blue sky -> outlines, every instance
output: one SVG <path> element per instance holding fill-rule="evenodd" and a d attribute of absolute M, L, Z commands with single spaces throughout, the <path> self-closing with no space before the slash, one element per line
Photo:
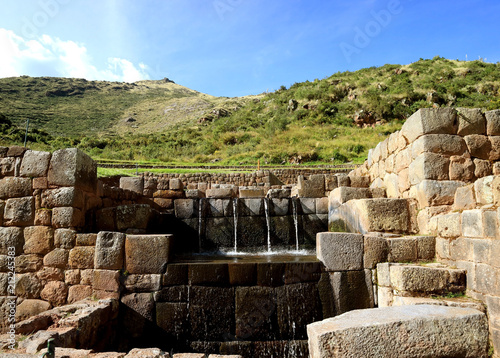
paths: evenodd
<path fill-rule="evenodd" d="M 337 72 L 393 63 L 407 64 L 422 58 L 431 58 L 437 55 L 451 59 L 470 60 L 482 58 L 489 62 L 500 62 L 500 34 L 497 17 L 500 12 L 500 2 L 496 0 L 354 0 L 348 1 L 326 0 L 41 0 L 0 0 L 0 78 L 22 75 L 39 76 L 55 76 L 131 82 L 142 79 L 159 79 L 167 77 L 184 86 L 216 96 L 239 96 L 276 90 L 282 85 L 289 86 L 293 83 L 327 77 Z"/>

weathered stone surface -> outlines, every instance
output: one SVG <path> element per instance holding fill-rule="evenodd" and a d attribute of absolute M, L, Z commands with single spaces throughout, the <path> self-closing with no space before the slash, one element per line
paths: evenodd
<path fill-rule="evenodd" d="M 40 298 L 40 293 L 42 289 L 42 285 L 36 275 L 32 273 L 27 273 L 25 274 L 20 274 L 16 275 L 15 295 L 19 297 L 30 299 L 36 299 Z"/>
<path fill-rule="evenodd" d="M 142 349 L 138 348 L 134 348 L 123 358 L 168 358 L 171 356 L 170 355 L 157 348 L 144 348 Z"/>
<path fill-rule="evenodd" d="M 193 285 L 226 285 L 229 278 L 228 268 L 227 264 L 222 263 L 220 264 L 214 263 L 206 264 L 200 263 L 202 264 L 190 264 L 188 267 L 188 281 Z"/>
<path fill-rule="evenodd" d="M 66 284 L 71 285 L 76 285 L 80 284 L 81 276 L 81 270 L 79 269 L 73 269 L 71 270 L 65 270 L 64 275 L 64 280 Z"/>
<path fill-rule="evenodd" d="M 421 154 L 425 152 L 435 153 L 443 155 L 462 155 L 465 151 L 467 147 L 463 138 L 457 135 L 441 134 L 430 134 L 426 135 L 423 135 L 414 142 L 411 147 L 413 158 L 417 158 Z"/>
<path fill-rule="evenodd" d="M 401 135 L 406 138 L 407 142 L 412 143 L 419 137 L 425 134 L 456 134 L 458 125 L 456 118 L 456 110 L 451 108 L 439 108 L 435 109 L 421 109 L 419 110 L 407 119 L 401 130 Z"/>
<path fill-rule="evenodd" d="M 458 128 L 457 135 L 464 136 L 473 134 L 477 134 L 481 135 L 486 133 L 486 120 L 485 116 L 480 109 L 461 108 L 457 108 Z"/>
<path fill-rule="evenodd" d="M 128 274 L 123 281 L 125 287 L 127 291 L 132 292 L 151 292 L 160 290 L 161 284 L 161 275 L 157 274 Z"/>
<path fill-rule="evenodd" d="M 9 248 L 13 247 L 16 255 L 20 255 L 23 251 L 24 240 L 23 233 L 23 229 L 16 227 L 0 227 L 0 255 L 8 255 L 10 251 Z"/>
<path fill-rule="evenodd" d="M 46 254 L 51 251 L 54 247 L 54 232 L 51 227 L 43 226 L 32 226 L 24 229 L 24 238 L 25 242 L 24 247 L 24 252 L 28 254 Z"/>
<path fill-rule="evenodd" d="M 371 197 L 370 193 L 370 189 L 366 188 L 356 188 L 344 187 L 340 187 L 333 190 L 329 195 L 329 208 L 336 208 L 350 200 L 357 199 L 369 198 Z"/>
<path fill-rule="evenodd" d="M 134 192 L 138 194 L 142 195 L 144 190 L 144 177 L 140 176 L 142 177 L 121 177 L 120 180 L 120 188 Z"/>
<path fill-rule="evenodd" d="M 456 189 L 455 198 L 453 204 L 453 209 L 462 211 L 463 210 L 472 209 L 476 207 L 476 202 L 474 190 L 474 186 L 475 185 L 471 184 L 466 186 L 460 187 Z"/>
<path fill-rule="evenodd" d="M 68 249 L 68 250 L 74 248 L 76 240 L 76 231 L 71 229 L 57 229 L 54 233 L 54 245 L 59 248 Z"/>
<path fill-rule="evenodd" d="M 6 199 L 20 197 L 27 197 L 32 195 L 32 183 L 31 179 L 27 178 L 11 177 L 5 177 L 0 180 L 0 199 Z"/>
<path fill-rule="evenodd" d="M 58 248 L 56 248 L 44 256 L 43 263 L 45 266 L 58 268 L 65 269 L 68 263 L 69 252 L 66 250 Z"/>
<path fill-rule="evenodd" d="M 153 193 L 153 197 L 156 199 L 181 199 L 185 197 L 184 191 L 174 190 L 158 190 Z M 164 201 L 164 204 L 169 203 Z"/>
<path fill-rule="evenodd" d="M 484 160 L 488 160 L 491 149 L 491 143 L 486 135 L 469 135 L 464 137 L 464 139 L 467 145 L 468 150 L 473 157 L 479 158 Z"/>
<path fill-rule="evenodd" d="M 53 306 L 57 306 L 65 304 L 66 302 L 68 291 L 68 286 L 64 282 L 60 281 L 49 281 L 44 287 L 40 294 L 40 296 L 43 300 L 47 301 L 53 305 Z"/>
<path fill-rule="evenodd" d="M 456 237 L 461 236 L 462 231 L 461 230 L 461 214 L 458 212 L 445 215 L 441 215 L 437 217 L 438 232 L 439 236 L 452 238 Z"/>
<path fill-rule="evenodd" d="M 96 164 L 89 156 L 78 149 L 74 148 L 56 150 L 52 155 L 47 176 L 49 185 L 72 187 L 74 186 L 89 192 L 95 192 L 97 185 L 97 169 Z"/>
<path fill-rule="evenodd" d="M 134 204 L 132 205 L 124 205 L 116 207 L 116 224 L 118 231 L 124 231 L 128 229 L 147 229 L 150 220 L 152 216 L 152 210 L 150 206 L 145 204 Z"/>
<path fill-rule="evenodd" d="M 364 254 L 363 261 L 365 269 L 371 269 L 376 268 L 377 264 L 382 262 L 386 262 L 388 257 L 389 249 L 388 243 L 385 238 L 374 235 L 364 235 Z"/>
<path fill-rule="evenodd" d="M 207 198 L 220 199 L 224 199 L 236 197 L 234 192 L 233 189 L 227 188 L 214 188 L 212 189 L 207 189 L 206 192 L 206 196 Z"/>
<path fill-rule="evenodd" d="M 450 180 L 470 181 L 473 180 L 474 176 L 475 167 L 474 163 L 471 158 L 466 157 L 462 156 L 451 156 L 450 159 L 449 176 Z"/>
<path fill-rule="evenodd" d="M 422 305 L 410 306 L 389 307 L 356 311 L 308 325 L 309 347 L 311 358 L 343 357 L 486 357 L 488 342 L 488 326 L 485 314 L 474 309 L 466 308 Z"/>
<path fill-rule="evenodd" d="M 374 299 L 372 286 L 371 271 L 369 270 L 362 270 L 360 271 L 343 271 L 330 273 L 330 281 L 332 286 L 334 298 L 336 314 L 338 315 L 352 310 L 370 308 L 374 307 Z"/>
<path fill-rule="evenodd" d="M 239 197 L 242 198 L 261 198 L 265 197 L 265 193 L 263 188 L 258 187 L 240 187 L 239 190 Z"/>
<path fill-rule="evenodd" d="M 11 226 L 28 226 L 34 224 L 35 202 L 34 197 L 30 196 L 31 197 L 26 197 L 11 199 L 6 200 L 5 208 L 4 213 L 4 221 L 6 225 Z"/>
<path fill-rule="evenodd" d="M 493 184 L 494 176 L 487 176 L 476 180 L 474 184 L 475 197 L 478 204 L 482 206 L 483 205 L 492 204 L 494 200 L 493 193 Z"/>
<path fill-rule="evenodd" d="M 467 210 L 463 211 L 462 216 L 462 235 L 468 237 L 478 237 L 478 238 L 483 236 L 483 228 L 482 211 L 479 209 L 475 209 L 471 210 Z"/>
<path fill-rule="evenodd" d="M 94 267 L 94 261 L 95 247 L 76 247 L 69 251 L 68 263 L 71 268 L 78 269 L 89 269 Z"/>
<path fill-rule="evenodd" d="M 317 256 L 320 261 L 322 261 L 328 271 L 361 270 L 363 269 L 363 236 L 359 234 L 343 233 L 318 233 L 316 243 Z"/>
<path fill-rule="evenodd" d="M 388 261 L 391 262 L 401 262 L 416 261 L 418 258 L 418 241 L 416 237 L 401 237 L 397 238 L 387 238 L 389 248 Z"/>
<path fill-rule="evenodd" d="M 94 279 L 93 269 L 87 269 L 83 270 L 80 270 L 80 278 L 81 276 L 80 284 L 85 285 L 93 285 L 93 277 Z"/>
<path fill-rule="evenodd" d="M 450 161 L 449 157 L 444 156 L 440 154 L 424 152 L 413 161 L 411 163 L 409 167 L 409 177 L 411 184 L 418 184 L 424 180 L 449 180 L 449 169 Z"/>
<path fill-rule="evenodd" d="M 392 265 L 390 268 L 390 274 L 391 286 L 395 289 L 401 291 L 417 292 L 424 293 L 445 294 L 451 292 L 460 292 L 465 291 L 466 285 L 466 274 L 465 270 L 411 265 Z"/>
<path fill-rule="evenodd" d="M 81 210 L 71 207 L 57 207 L 52 210 L 52 226 L 56 228 L 65 228 L 80 227 L 84 225 L 84 216 Z"/>
<path fill-rule="evenodd" d="M 453 204 L 454 199 L 456 190 L 460 187 L 465 185 L 465 183 L 457 181 L 442 181 L 428 180 L 424 180 L 416 186 L 417 196 L 418 203 L 420 208 L 431 206 L 449 205 Z"/>
<path fill-rule="evenodd" d="M 236 288 L 235 308 L 236 322 L 236 338 L 243 340 L 266 340 L 273 339 L 277 332 L 273 332 L 273 322 L 276 322 L 276 318 L 277 298 L 275 289 L 268 287 L 257 287 L 240 287 Z"/>
<path fill-rule="evenodd" d="M 16 308 L 16 321 L 19 322 L 27 319 L 31 317 L 39 314 L 50 309 L 51 307 L 50 303 L 42 300 L 32 299 L 24 299 Z"/>
<path fill-rule="evenodd" d="M 84 205 L 84 195 L 82 191 L 73 187 L 65 187 L 57 189 L 43 191 L 42 196 L 42 207 L 46 208 L 65 207 L 74 207 L 79 209 L 83 209 Z"/>
<path fill-rule="evenodd" d="M 155 303 L 153 297 L 150 293 L 131 293 L 133 294 L 126 295 L 121 298 L 121 302 L 125 305 L 144 318 L 152 322 L 156 321 L 155 320 L 154 313 Z"/>
<path fill-rule="evenodd" d="M 360 233 L 375 232 L 389 232 L 404 233 L 411 232 L 410 217 L 410 213 L 407 199 L 393 199 L 379 198 L 377 199 L 366 199 L 352 200 L 343 205 L 339 210 L 338 216 L 346 225 L 347 231 Z M 329 216 L 329 226 L 331 219 Z"/>
<path fill-rule="evenodd" d="M 304 180 L 303 176 L 298 176 L 298 191 L 299 197 L 308 198 L 319 198 L 325 196 L 325 176 L 320 174 L 311 175 L 308 180 Z"/>
<path fill-rule="evenodd" d="M 104 231 L 98 233 L 96 244 L 94 260 L 94 268 L 99 269 L 118 270 L 123 268 L 124 264 L 125 238 L 125 234 L 113 232 L 102 232 Z"/>
<path fill-rule="evenodd" d="M 20 255 L 15 257 L 15 268 L 16 272 L 21 273 L 31 272 L 35 272 L 39 270 L 43 267 L 43 260 L 41 256 L 34 254 L 27 254 L 25 255 Z"/>
<path fill-rule="evenodd" d="M 125 243 L 125 261 L 126 269 L 129 273 L 136 274 L 162 274 L 170 258 L 172 245 L 173 245 L 173 235 L 127 235 Z"/>
<path fill-rule="evenodd" d="M 491 144 L 491 150 L 489 154 L 489 161 L 492 162 L 498 161 L 500 158 L 500 136 L 492 136 L 488 137 Z"/>
<path fill-rule="evenodd" d="M 198 217 L 198 208 L 196 204 L 196 201 L 191 199 L 178 199 L 174 201 L 175 215 L 177 218 L 182 219 L 187 219 L 195 217 Z"/>
<path fill-rule="evenodd" d="M 24 155 L 20 169 L 20 175 L 23 177 L 42 177 L 46 175 L 48 169 L 51 156 L 49 152 L 27 150 Z"/>
<path fill-rule="evenodd" d="M 188 303 L 158 302 L 156 304 L 156 324 L 167 334 L 172 337 L 179 337 L 188 334 L 189 328 L 189 321 L 185 319 L 189 314 Z"/>
<path fill-rule="evenodd" d="M 475 177 L 479 178 L 491 175 L 492 173 L 492 167 L 491 163 L 487 160 L 486 160 L 475 158 L 473 161 L 475 166 L 474 173 Z"/>
<path fill-rule="evenodd" d="M 77 234 L 76 237 L 76 245 L 79 246 L 95 246 L 96 244 L 97 238 L 97 234 Z"/>
<path fill-rule="evenodd" d="M 500 110 L 496 109 L 498 110 L 494 110 L 485 112 L 486 122 L 486 134 L 489 136 L 493 136 L 500 135 Z"/>
<path fill-rule="evenodd" d="M 35 210 L 35 216 L 34 225 L 37 226 L 51 226 L 52 224 L 52 210 L 48 209 L 42 209 L 44 208 L 40 209 Z M 1 216 L 3 216 L 3 209 L 2 211 L 2 215 L 0 215 Z"/>
<path fill-rule="evenodd" d="M 368 176 L 364 176 L 354 175 L 349 174 L 349 178 L 351 187 L 357 187 L 364 188 L 368 188 L 370 184 L 370 179 Z"/>
<path fill-rule="evenodd" d="M 118 292 L 120 288 L 120 283 L 119 281 L 120 275 L 119 271 L 111 270 L 93 270 L 93 286 L 94 290 L 100 290 L 105 291 Z"/>
<path fill-rule="evenodd" d="M 27 354 L 34 355 L 43 349 L 47 347 L 47 342 L 50 338 L 55 340 L 58 336 L 58 333 L 53 331 L 48 331 L 42 330 L 44 331 L 39 331 L 25 340 L 21 342 L 21 347 L 25 350 Z"/>

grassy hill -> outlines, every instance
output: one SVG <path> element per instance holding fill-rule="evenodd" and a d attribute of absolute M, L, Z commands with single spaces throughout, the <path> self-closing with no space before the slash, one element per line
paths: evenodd
<path fill-rule="evenodd" d="M 263 163 L 275 164 L 304 162 L 315 163 L 341 163 L 349 161 L 360 162 L 366 157 L 367 150 L 399 128 L 407 117 L 420 108 L 438 106 L 500 108 L 500 65 L 478 61 L 462 62 L 437 57 L 431 60 L 421 60 L 409 65 L 388 65 L 335 74 L 325 79 L 296 83 L 289 88 L 283 86 L 275 92 L 240 98 L 214 97 L 194 91 L 165 80 L 132 83 L 93 82 L 79 79 L 39 78 L 27 77 L 0 79 L 0 111 L 6 118 L 0 118 L 0 144 L 22 143 L 24 119 L 30 118 L 36 131 L 31 132 L 31 148 L 55 149 L 65 146 L 78 146 L 97 159 L 128 160 L 147 160 L 184 163 L 207 163 L 218 160 L 223 164 L 254 164 L 259 160 Z"/>

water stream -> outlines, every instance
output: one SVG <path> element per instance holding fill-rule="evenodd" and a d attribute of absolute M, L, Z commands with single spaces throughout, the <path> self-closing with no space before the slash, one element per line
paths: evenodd
<path fill-rule="evenodd" d="M 238 217 L 238 198 L 234 198 L 236 199 L 233 199 L 233 211 L 234 231 L 234 253 L 237 253 L 238 251 L 237 243 Z"/>
<path fill-rule="evenodd" d="M 199 202 L 198 221 L 198 233 L 199 249 L 200 254 L 202 251 L 202 233 L 203 209 L 203 205 L 204 199 L 202 198 L 200 198 Z"/>
<path fill-rule="evenodd" d="M 267 244 L 268 252 L 271 252 L 271 225 L 269 211 L 269 200 L 268 198 L 264 198 L 264 202 L 265 214 L 267 229 Z"/>
<path fill-rule="evenodd" d="M 295 228 L 296 250 L 299 251 L 299 235 L 298 222 L 297 203 L 298 198 L 292 198 L 293 216 L 294 226 Z"/>

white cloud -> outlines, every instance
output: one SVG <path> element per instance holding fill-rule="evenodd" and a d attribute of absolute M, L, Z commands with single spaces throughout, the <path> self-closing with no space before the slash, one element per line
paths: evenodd
<path fill-rule="evenodd" d="M 0 28 L 0 73 L 0 77 L 10 77 L 23 75 L 38 76 L 49 76 L 83 78 L 90 80 L 100 80 L 133 82 L 149 78 L 147 65 L 139 62 L 138 67 L 126 59 L 116 58 L 109 58 L 104 69 L 97 68 L 92 62 L 92 58 L 88 53 L 85 46 L 71 41 L 63 41 L 58 38 L 44 35 L 35 40 L 27 40 L 17 35 L 12 31 Z"/>

